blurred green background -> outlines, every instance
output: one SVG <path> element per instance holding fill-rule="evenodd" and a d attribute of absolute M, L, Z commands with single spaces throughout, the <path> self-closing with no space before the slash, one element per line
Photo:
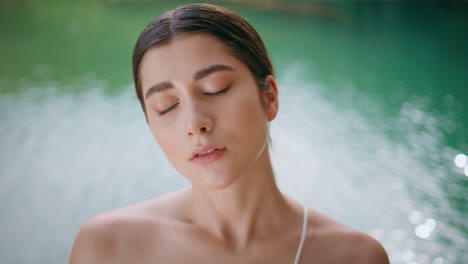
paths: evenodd
<path fill-rule="evenodd" d="M 384 245 L 393 263 L 468 263 L 468 224 L 467 219 L 468 163 L 464 154 L 468 154 L 468 4 L 458 1 L 210 1 L 239 13 L 252 23 L 264 40 L 275 64 L 280 94 L 280 112 L 271 129 L 273 144 L 272 156 L 279 186 L 287 193 L 339 221 L 372 235 Z M 0 11 L 0 163 L 0 263 L 66 263 L 75 237 L 81 225 L 93 215 L 169 192 L 190 184 L 172 168 L 150 134 L 134 92 L 131 71 L 131 55 L 134 43 L 145 26 L 162 12 L 190 2 L 184 1 L 2 1 Z"/>

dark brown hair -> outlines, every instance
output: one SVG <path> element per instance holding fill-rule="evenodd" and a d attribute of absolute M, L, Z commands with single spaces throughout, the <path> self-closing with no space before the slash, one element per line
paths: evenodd
<path fill-rule="evenodd" d="M 139 37 L 134 48 L 133 55 L 133 73 L 136 91 L 138 97 L 146 117 L 147 118 L 142 89 L 140 82 L 139 72 L 140 64 L 144 54 L 149 48 L 166 44 L 175 36 L 185 33 L 207 33 L 216 37 L 228 47 L 232 55 L 244 63 L 248 67 L 254 78 L 259 89 L 268 89 L 269 87 L 265 79 L 269 75 L 274 75 L 273 68 L 270 58 L 262 40 L 251 24 L 245 19 L 237 14 L 222 7 L 208 4 L 192 4 L 185 5 L 164 13 L 149 23 Z"/>

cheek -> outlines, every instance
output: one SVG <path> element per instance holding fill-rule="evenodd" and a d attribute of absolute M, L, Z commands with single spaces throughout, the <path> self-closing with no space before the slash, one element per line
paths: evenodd
<path fill-rule="evenodd" d="M 259 98 L 255 94 L 248 96 L 244 96 L 240 98 L 231 104 L 229 108 L 229 114 L 230 118 L 228 123 L 233 130 L 238 131 L 240 135 L 246 135 L 251 137 L 255 134 L 265 132 L 263 131 L 267 126 L 267 116 L 263 108 Z"/>
<path fill-rule="evenodd" d="M 174 158 L 176 155 L 176 150 L 179 149 L 180 140 L 177 139 L 176 133 L 173 132 L 167 125 L 165 126 L 160 124 L 160 125 L 151 128 L 152 133 L 156 141 L 165 154 L 168 159 L 172 164 L 174 160 Z"/>

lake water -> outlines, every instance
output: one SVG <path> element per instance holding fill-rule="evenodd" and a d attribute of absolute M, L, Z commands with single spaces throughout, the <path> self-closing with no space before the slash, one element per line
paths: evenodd
<path fill-rule="evenodd" d="M 468 154 L 468 9 L 466 5 L 392 2 L 330 3 L 326 5 L 308 5 L 262 6 L 257 0 L 252 5 L 230 3 L 226 6 L 246 17 L 260 32 L 274 60 L 280 92 L 280 114 L 271 127 L 273 145 L 272 156 L 280 189 L 315 209 L 376 238 L 385 246 L 392 263 L 468 263 L 468 197 L 468 163 L 464 154 Z M 173 2 L 131 3 L 115 1 L 54 2 L 34 1 L 1 3 L 0 80 L 0 263 L 66 263 L 75 237 L 81 225 L 93 215 L 163 194 L 190 184 L 171 167 L 150 134 L 134 92 L 131 71 L 131 52 L 138 35 L 149 21 L 164 11 L 179 6 Z"/>

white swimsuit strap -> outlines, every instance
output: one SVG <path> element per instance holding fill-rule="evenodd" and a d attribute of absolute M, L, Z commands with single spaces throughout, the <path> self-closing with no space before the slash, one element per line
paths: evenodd
<path fill-rule="evenodd" d="M 307 231 L 307 227 L 308 211 L 306 206 L 303 202 L 302 204 L 304 209 L 304 216 L 302 232 L 300 243 L 298 248 L 294 264 L 299 264 L 299 262 L 302 250 L 305 240 Z"/>

